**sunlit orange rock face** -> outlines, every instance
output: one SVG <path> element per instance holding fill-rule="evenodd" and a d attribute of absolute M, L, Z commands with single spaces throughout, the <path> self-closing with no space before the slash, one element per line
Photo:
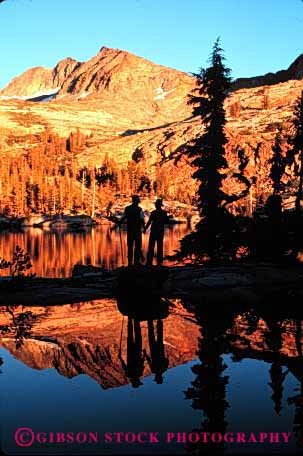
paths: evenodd
<path fill-rule="evenodd" d="M 11 325 L 21 313 L 32 311 L 31 328 L 21 347 L 16 348 L 16 327 L 4 334 L 0 341 L 0 345 L 29 367 L 38 370 L 53 368 L 69 379 L 81 374 L 89 375 L 104 388 L 109 388 L 121 386 L 129 382 L 122 365 L 119 355 L 120 349 L 122 358 L 126 363 L 128 328 L 127 319 L 118 311 L 116 299 L 103 299 L 89 302 L 70 305 L 46 307 L 0 307 L 0 327 Z M 244 313 L 235 317 L 230 327 L 223 329 L 219 339 L 209 339 L 211 346 L 217 340 L 222 350 L 233 354 L 239 359 L 245 358 L 260 359 L 269 362 L 278 362 L 289 367 L 295 376 L 302 379 L 302 357 L 303 341 L 301 320 L 267 321 L 261 318 L 248 320 Z M 204 321 L 205 328 L 200 328 L 193 313 L 188 310 L 181 299 L 173 299 L 171 303 L 169 316 L 163 319 L 163 344 L 165 356 L 168 360 L 168 369 L 198 358 L 199 352 L 199 341 L 207 335 L 207 328 L 216 326 L 219 321 Z M 141 322 L 142 348 L 150 355 L 150 340 L 147 320 Z M 151 367 L 145 359 L 143 376 L 151 375 Z M 154 334 L 157 339 L 157 321 L 153 320 Z"/>
<path fill-rule="evenodd" d="M 58 63 L 53 69 L 50 69 L 42 67 L 35 67 L 26 71 L 21 75 L 13 79 L 6 88 L 0 91 L 0 97 L 31 97 L 38 93 L 44 93 L 60 87 L 79 63 L 75 59 L 67 58 Z"/>
<path fill-rule="evenodd" d="M 124 372 L 119 355 L 120 347 L 123 360 L 127 361 L 127 317 L 123 317 L 117 309 L 116 300 L 101 300 L 81 304 L 47 308 L 43 307 L 25 308 L 21 306 L 14 308 L 14 316 L 26 311 L 33 312 L 33 323 L 30 333 L 30 337 L 25 339 L 23 345 L 17 349 L 14 338 L 9 335 L 3 338 L 0 345 L 9 350 L 13 355 L 31 368 L 38 369 L 55 368 L 62 375 L 71 378 L 80 374 L 86 374 L 93 378 L 104 388 L 120 386 L 129 382 Z M 184 309 L 182 305 L 176 303 L 176 307 L 163 322 L 163 342 L 166 356 L 169 360 L 169 367 L 173 367 L 186 362 L 194 358 L 198 345 L 199 328 L 191 318 L 191 314 Z M 142 347 L 149 354 L 150 350 L 147 321 L 143 321 L 141 325 L 142 335 Z M 0 325 L 11 324 L 12 318 L 5 308 L 0 308 Z M 144 376 L 151 374 L 150 365 L 145 361 Z M 157 327 L 155 322 L 155 337 L 157 338 Z M 121 331 L 122 337 L 120 346 Z"/>
<path fill-rule="evenodd" d="M 0 91 L 0 96 L 7 96 L 5 97 L 17 96 L 21 97 L 30 96 L 36 92 L 50 90 L 48 89 L 53 88 L 50 83 L 52 71 L 53 70 L 42 67 L 35 67 L 28 70 L 19 77 L 15 78 L 5 89 Z"/>
<path fill-rule="evenodd" d="M 23 96 L 32 97 L 37 93 L 57 88 L 58 92 L 53 99 L 46 102 L 36 102 L 0 98 L 0 154 L 20 155 L 26 149 L 38 146 L 46 129 L 64 138 L 78 128 L 88 138 L 77 157 L 80 166 L 99 166 L 107 155 L 124 167 L 136 149 L 140 149 L 152 176 L 155 169 L 153 165 L 176 151 L 181 151 L 190 140 L 202 132 L 199 120 L 191 117 L 191 107 L 187 105 L 188 95 L 195 86 L 195 78 L 186 73 L 158 65 L 124 51 L 103 47 L 95 57 L 82 63 L 69 58 L 62 61 L 52 70 L 38 68 L 29 70 L 15 80 L 0 92 L 1 97 Z M 228 121 L 226 130 L 229 138 L 227 149 L 229 163 L 232 168 L 237 168 L 238 163 L 235 157 L 236 146 L 245 146 L 250 157 L 250 163 L 247 169 L 248 176 L 253 176 L 256 166 L 253 159 L 253 149 L 262 141 L 260 173 L 267 179 L 265 163 L 270 155 L 270 146 L 281 123 L 288 131 L 295 102 L 303 89 L 302 73 L 303 59 L 301 55 L 287 70 L 261 77 L 242 79 L 235 82 L 233 91 L 225 102 Z M 186 186 L 192 172 L 185 162 L 180 162 L 171 181 L 171 185 L 180 186 L 191 193 L 195 190 L 193 185 Z M 174 165 L 168 164 L 167 172 L 172 174 Z"/>

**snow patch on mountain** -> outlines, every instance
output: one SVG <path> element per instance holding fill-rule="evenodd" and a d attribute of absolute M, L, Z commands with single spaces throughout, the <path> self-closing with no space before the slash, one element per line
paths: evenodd
<path fill-rule="evenodd" d="M 156 101 L 164 100 L 167 95 L 177 89 L 175 89 L 175 88 L 168 91 L 163 91 L 165 90 L 161 87 L 158 87 L 156 90 L 157 95 L 153 98 L 155 102 Z"/>
<path fill-rule="evenodd" d="M 87 97 L 89 95 L 90 95 L 91 92 L 87 91 L 85 91 L 79 95 L 78 99 L 81 99 Z"/>
<path fill-rule="evenodd" d="M 16 99 L 25 101 L 27 100 L 31 100 L 36 98 L 40 98 L 42 102 L 43 101 L 48 101 L 53 98 L 55 97 L 55 96 L 59 91 L 61 87 L 61 86 L 45 91 L 39 91 L 29 96 L 0 96 L 0 99 L 3 100 Z"/>

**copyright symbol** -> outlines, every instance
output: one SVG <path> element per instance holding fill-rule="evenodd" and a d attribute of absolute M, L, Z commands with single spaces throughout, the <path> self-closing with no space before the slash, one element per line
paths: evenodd
<path fill-rule="evenodd" d="M 15 441 L 18 446 L 23 447 L 29 447 L 33 444 L 35 436 L 31 428 L 18 428 L 15 433 L 14 436 Z"/>

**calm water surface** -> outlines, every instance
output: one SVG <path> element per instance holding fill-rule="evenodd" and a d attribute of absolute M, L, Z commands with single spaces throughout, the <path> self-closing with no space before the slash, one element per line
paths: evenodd
<path fill-rule="evenodd" d="M 298 318 L 259 313 L 249 309 L 239 313 L 224 311 L 218 320 L 218 311 L 201 306 L 193 312 L 192 303 L 176 299 L 170 302 L 169 312 L 161 319 L 137 322 L 121 315 L 115 300 L 106 299 L 73 305 L 28 308 L 20 306 L 0 309 L 0 326 L 10 328 L 3 336 L 0 352 L 2 362 L 0 380 L 3 394 L 1 404 L 3 448 L 9 454 L 124 454 L 128 453 L 161 454 L 185 454 L 198 451 L 207 454 L 215 453 L 302 452 L 303 394 L 302 321 Z M 292 432 L 290 444 L 259 444 L 239 445 L 230 443 L 202 445 L 173 442 L 169 445 L 165 442 L 166 432 L 194 432 L 268 432 Z M 35 432 L 98 432 L 100 441 L 92 444 L 34 444 L 30 447 L 18 447 L 14 441 L 14 432 L 20 427 L 30 428 Z M 159 432 L 160 443 L 147 445 L 103 443 L 104 432 Z"/>
<path fill-rule="evenodd" d="M 0 258 L 10 259 L 17 244 L 28 252 L 32 260 L 33 270 L 38 276 L 51 277 L 70 277 L 74 264 L 90 264 L 111 269 L 126 264 L 127 260 L 126 231 L 122 229 L 120 239 L 119 230 L 106 225 L 102 225 L 87 229 L 84 228 L 76 231 L 33 228 L 26 228 L 20 232 L 0 231 Z M 185 224 L 169 226 L 165 231 L 164 246 L 164 255 L 172 255 L 179 247 L 179 240 L 190 230 Z M 143 238 L 143 252 L 146 258 L 149 232 Z M 164 264 L 168 265 L 169 261 L 165 260 Z M 1 270 L 2 275 L 8 273 Z"/>

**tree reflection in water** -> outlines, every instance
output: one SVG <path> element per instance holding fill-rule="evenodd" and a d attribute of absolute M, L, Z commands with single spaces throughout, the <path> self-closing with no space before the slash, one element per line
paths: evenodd
<path fill-rule="evenodd" d="M 278 423 L 287 423 L 290 417 L 293 423 L 293 437 L 302 447 L 303 399 L 302 321 L 298 309 L 291 313 L 290 308 L 280 312 L 277 308 L 272 310 L 265 305 L 251 309 L 241 303 L 241 310 L 230 311 L 217 306 L 186 299 L 167 300 L 151 297 L 138 301 L 134 307 L 132 297 L 123 304 L 118 302 L 118 308 L 124 317 L 124 327 L 121 337 L 123 348 L 118 354 L 122 319 L 118 312 L 115 300 L 86 303 L 81 305 L 54 307 L 46 314 L 43 308 L 21 309 L 9 308 L 5 311 L 9 318 L 3 319 L 2 333 L 10 326 L 7 338 L 12 340 L 12 346 L 7 345 L 15 357 L 28 360 L 26 349 L 31 351 L 32 343 L 27 347 L 26 338 L 39 340 L 43 338 L 48 349 L 46 363 L 36 363 L 39 368 L 54 366 L 61 375 L 72 377 L 82 372 L 97 380 L 104 389 L 129 384 L 134 387 L 142 386 L 145 376 L 152 374 L 152 380 L 159 384 L 166 383 L 170 376 L 168 369 L 198 358 L 192 369 L 195 378 L 190 385 L 184 385 L 186 403 L 201 415 L 201 424 L 196 432 L 224 433 L 232 430 L 233 421 L 231 417 L 239 405 L 233 393 L 234 370 L 227 360 L 228 371 L 224 362 L 228 353 L 233 362 L 250 359 L 255 360 L 254 365 L 263 360 L 263 369 L 267 365 L 268 378 L 256 379 L 255 385 L 262 381 L 262 395 L 268 395 L 269 400 L 263 406 L 259 397 L 260 407 Z M 224 453 L 227 443 L 207 443 L 187 445 L 187 452 Z M 150 395 L 151 402 L 155 393 L 159 399 L 163 386 L 140 393 Z M 55 352 L 48 346 L 45 337 L 58 341 Z M 301 387 L 293 393 L 289 389 L 295 378 Z M 248 423 L 245 419 L 245 405 L 240 404 L 244 428 Z M 31 309 L 36 316 L 38 323 L 31 328 L 34 316 L 30 317 Z M 240 376 L 245 376 L 247 367 L 243 362 Z M 25 343 L 20 351 L 13 348 L 16 344 Z M 252 378 L 250 395 L 256 392 Z M 186 372 L 185 367 L 171 376 Z M 258 417 L 251 424 L 258 426 Z M 291 425 L 282 431 L 291 431 Z M 272 410 L 268 412 L 268 403 Z"/>
<path fill-rule="evenodd" d="M 287 403 L 295 405 L 293 429 L 296 440 L 297 447 L 302 447 L 303 437 L 303 380 L 302 369 L 303 365 L 302 354 L 302 325 L 300 320 L 288 320 L 269 311 L 259 315 L 256 310 L 247 311 L 238 315 L 233 312 L 220 311 L 220 319 L 217 312 L 210 306 L 196 306 L 195 316 L 201 328 L 201 336 L 199 343 L 198 355 L 200 363 L 193 366 L 191 371 L 197 376 L 185 392 L 185 398 L 190 399 L 192 408 L 201 411 L 204 417 L 200 429 L 194 429 L 193 432 L 214 433 L 225 434 L 228 429 L 228 423 L 226 419 L 226 410 L 233 405 L 228 403 L 226 396 L 229 377 L 225 374 L 226 366 L 223 361 L 222 355 L 229 353 L 233 355 L 233 361 L 238 362 L 245 358 L 260 359 L 271 363 L 269 370 L 270 380 L 269 385 L 272 391 L 271 399 L 273 402 L 275 413 L 280 416 L 282 410 L 283 388 L 284 381 L 290 371 L 301 382 L 301 390 L 296 396 L 288 398 Z M 186 449 L 190 453 L 202 454 L 207 453 L 224 453 L 227 445 L 223 442 L 215 443 L 210 441 L 206 443 L 200 442 L 188 445 Z M 287 340 L 285 336 L 289 330 L 290 324 L 294 336 L 296 353 L 287 353 Z M 261 326 L 264 330 L 262 343 L 252 343 L 254 335 Z"/>
<path fill-rule="evenodd" d="M 14 306 L 7 306 L 6 311 L 9 315 L 11 320 L 10 324 L 0 326 L 0 336 L 2 337 L 7 335 L 14 336 L 16 349 L 20 349 L 24 343 L 24 340 L 30 337 L 31 333 L 32 326 L 37 317 L 30 311 L 20 312 L 16 313 Z M 3 360 L 0 356 L 0 366 L 4 365 L 3 364 Z"/>
<path fill-rule="evenodd" d="M 229 377 L 223 374 L 227 367 L 223 360 L 222 355 L 228 351 L 228 342 L 226 338 L 226 332 L 232 325 L 232 315 L 221 316 L 220 320 L 217 319 L 217 311 L 213 308 L 202 312 L 196 311 L 197 322 L 201 327 L 201 337 L 199 341 L 198 356 L 200 363 L 193 366 L 192 371 L 197 376 L 185 393 L 186 399 L 191 399 L 193 409 L 202 410 L 205 417 L 198 432 L 218 433 L 223 434 L 227 431 L 227 423 L 225 414 L 229 404 L 226 398 L 226 390 L 228 383 Z M 200 453 L 216 451 L 217 453 L 224 452 L 224 442 L 216 443 L 210 442 L 207 444 L 201 442 L 187 446 L 188 452 L 196 452 L 198 449 Z"/>

